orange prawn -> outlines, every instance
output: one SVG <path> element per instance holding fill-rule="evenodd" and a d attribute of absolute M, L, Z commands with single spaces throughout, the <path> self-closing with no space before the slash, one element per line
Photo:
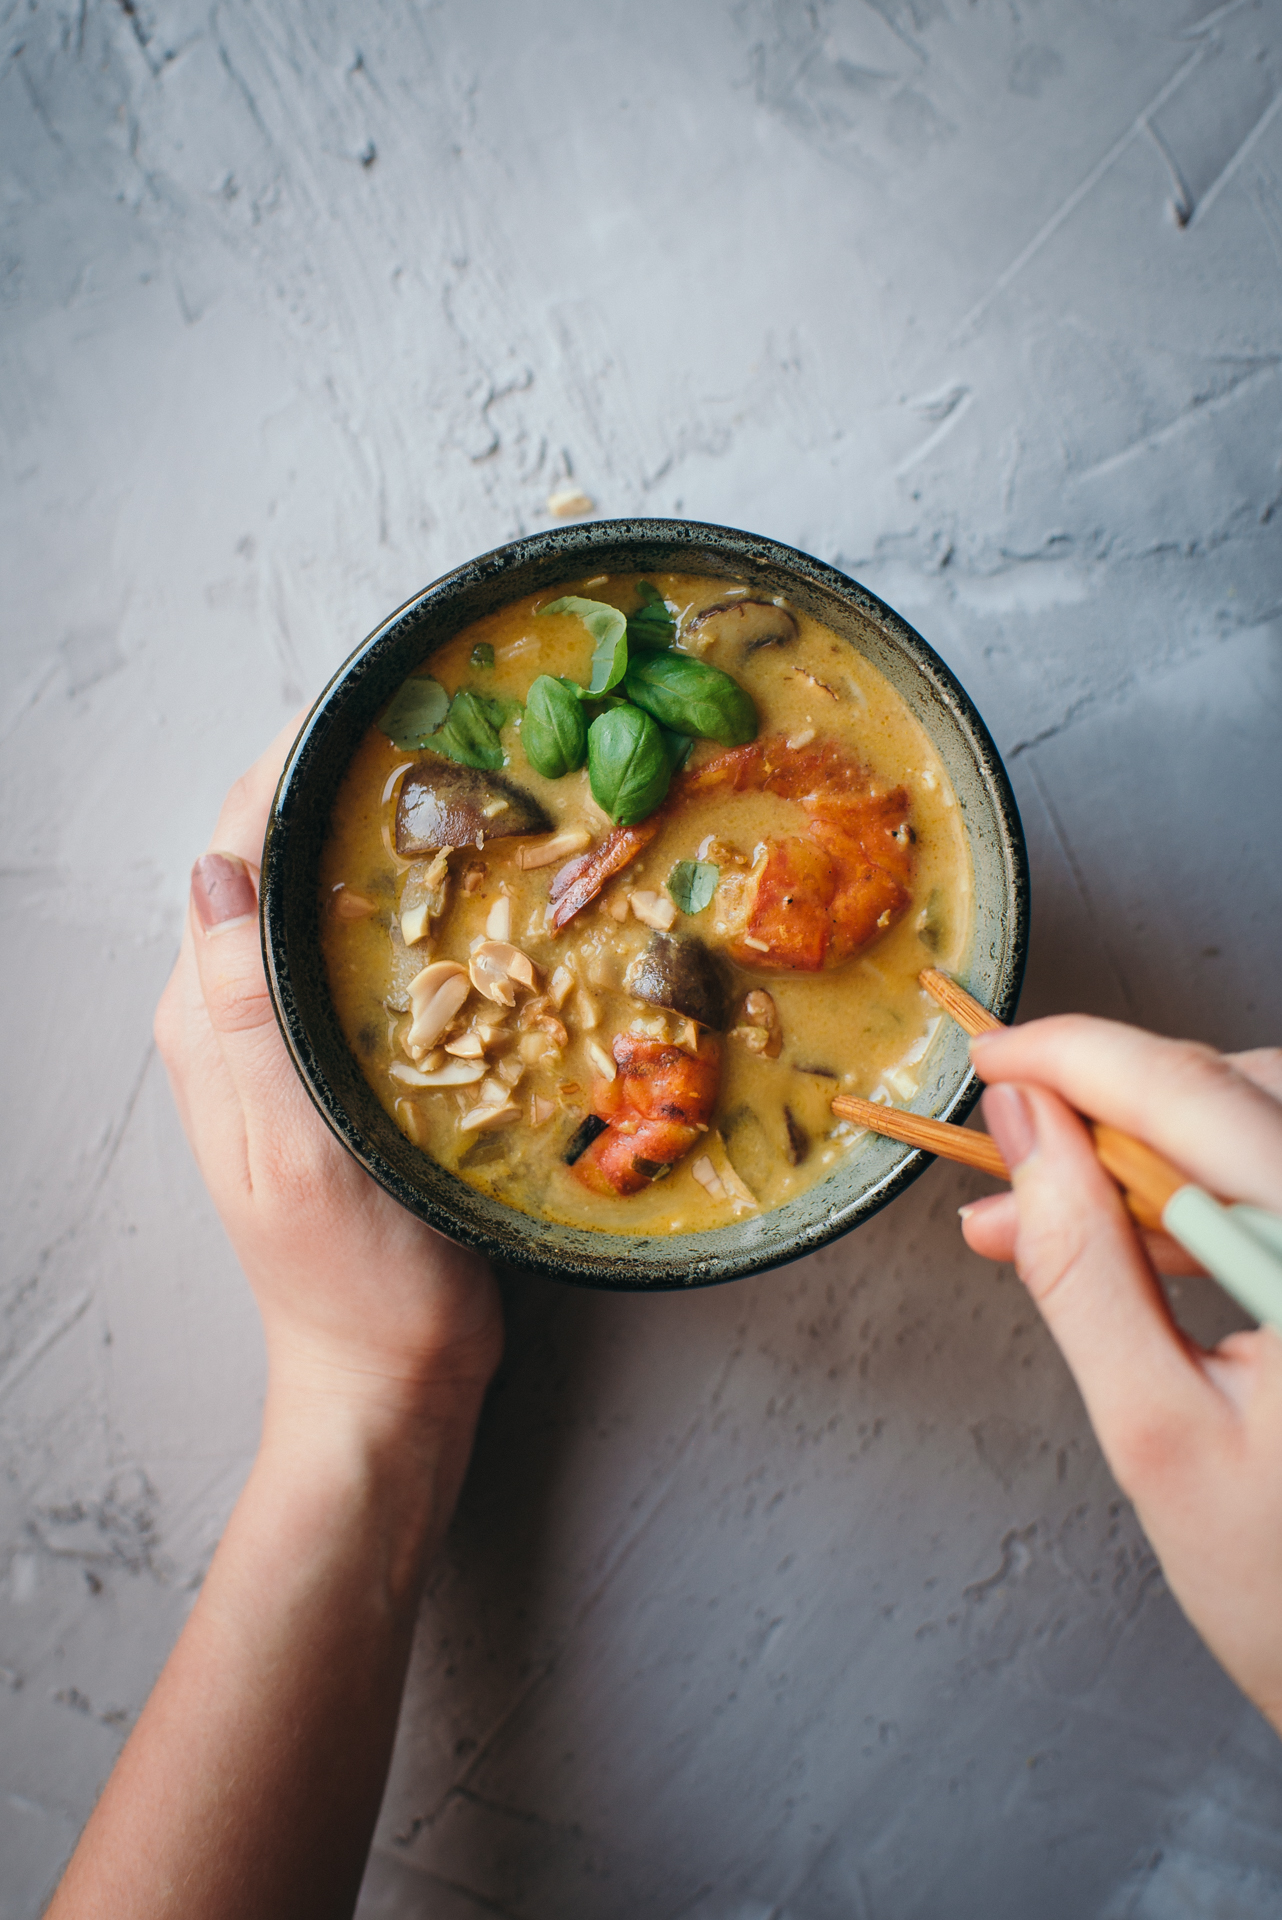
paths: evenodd
<path fill-rule="evenodd" d="M 707 1129 L 717 1096 L 720 1076 L 720 1046 L 714 1034 L 700 1028 L 697 1052 L 628 1030 L 616 1034 L 612 1050 L 617 1072 L 614 1081 L 598 1081 L 594 1087 L 594 1110 L 604 1128 L 573 1163 L 576 1176 L 594 1192 L 623 1195 L 634 1194 L 669 1171 Z"/>
<path fill-rule="evenodd" d="M 781 735 L 722 752 L 684 776 L 680 787 L 682 800 L 723 789 L 765 791 L 798 803 L 809 820 L 809 837 L 785 836 L 764 840 L 750 872 L 724 874 L 717 892 L 714 936 L 736 963 L 746 969 L 814 971 L 839 965 L 889 926 L 908 906 L 915 834 L 908 822 L 911 798 L 902 786 L 882 793 L 873 788 L 867 773 L 834 743 L 819 741 L 792 751 Z"/>

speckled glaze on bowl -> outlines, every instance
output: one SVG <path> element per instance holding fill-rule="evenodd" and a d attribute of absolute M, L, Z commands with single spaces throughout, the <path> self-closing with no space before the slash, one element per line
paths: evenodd
<path fill-rule="evenodd" d="M 265 964 L 281 1030 L 303 1082 L 328 1124 L 369 1173 L 404 1206 L 444 1234 L 503 1262 L 581 1285 L 618 1290 L 675 1289 L 726 1282 L 797 1259 L 855 1228 L 904 1191 L 928 1165 L 931 1157 L 888 1140 L 871 1141 L 828 1177 L 779 1208 L 705 1233 L 623 1237 L 537 1220 L 482 1194 L 426 1157 L 404 1137 L 380 1104 L 346 1043 L 332 1006 L 319 937 L 318 862 L 335 791 L 361 738 L 411 669 L 470 622 L 528 594 L 601 572 L 683 572 L 724 577 L 768 595 L 780 594 L 830 627 L 882 671 L 928 733 L 953 783 L 968 835 L 975 879 L 975 930 L 962 981 L 1004 1020 L 1014 1014 L 1028 945 L 1029 894 L 1023 829 L 1004 769 L 984 723 L 957 680 L 924 640 L 886 605 L 851 579 L 804 553 L 740 531 L 682 521 L 625 520 L 580 524 L 540 533 L 479 557 L 428 587 L 371 634 L 329 682 L 298 735 L 282 773 L 265 840 L 260 893 Z M 960 1122 L 979 1096 L 964 1037 L 947 1022 L 927 1059 L 928 1075 L 912 1109 Z"/>

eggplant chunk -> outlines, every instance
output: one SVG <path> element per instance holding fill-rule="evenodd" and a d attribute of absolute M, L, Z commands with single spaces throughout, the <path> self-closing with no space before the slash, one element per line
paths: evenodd
<path fill-rule="evenodd" d="M 689 622 L 683 635 L 700 651 L 715 640 L 739 649 L 741 658 L 746 658 L 764 647 L 787 647 L 799 637 L 796 618 L 785 608 L 768 601 L 744 599 L 708 607 Z"/>
<path fill-rule="evenodd" d="M 537 800 L 505 778 L 463 766 L 433 754 L 411 767 L 402 781 L 396 816 L 396 849 L 402 855 L 415 856 L 443 848 L 482 847 L 487 840 L 549 832 L 554 824 Z"/>
<path fill-rule="evenodd" d="M 625 988 L 631 996 L 661 1009 L 672 1011 L 718 1032 L 724 1032 L 729 1024 L 730 985 L 724 963 L 696 937 L 656 932 L 642 954 L 630 965 L 625 980 Z"/>

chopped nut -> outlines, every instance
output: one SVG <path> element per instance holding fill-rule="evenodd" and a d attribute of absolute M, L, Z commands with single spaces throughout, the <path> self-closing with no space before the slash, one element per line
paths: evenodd
<path fill-rule="evenodd" d="M 758 1209 L 760 1202 L 737 1172 L 731 1161 L 723 1138 L 719 1132 L 714 1132 L 709 1139 L 709 1147 L 713 1165 L 729 1196 L 738 1203 Z"/>
<path fill-rule="evenodd" d="M 752 1052 L 763 1054 L 769 1058 L 778 1058 L 782 1044 L 782 1030 L 775 1002 L 769 993 L 761 989 L 752 989 L 745 998 L 741 1014 L 742 1026 L 734 1030 Z M 762 1034 L 762 1040 L 754 1040 L 751 1036 L 754 1030 Z"/>
<path fill-rule="evenodd" d="M 616 921 L 621 923 L 627 919 L 629 910 L 628 896 L 620 891 L 603 899 L 600 909 Z"/>
<path fill-rule="evenodd" d="M 459 1123 L 459 1132 L 470 1132 L 505 1125 L 520 1117 L 520 1107 L 507 1100 L 499 1104 L 479 1104 L 461 1117 Z"/>
<path fill-rule="evenodd" d="M 592 836 L 585 827 L 563 829 L 544 840 L 522 840 L 518 845 L 516 855 L 517 866 L 523 870 L 535 870 L 555 863 L 581 851 L 590 845 Z"/>
<path fill-rule="evenodd" d="M 692 1053 L 697 1053 L 699 1049 L 699 1029 L 697 1024 L 693 1019 L 684 1018 L 675 1043 L 683 1049 Z"/>
<path fill-rule="evenodd" d="M 498 1080 L 509 1088 L 514 1087 L 521 1079 L 525 1070 L 525 1063 L 515 1055 L 510 1055 L 499 1062 L 496 1072 Z"/>
<path fill-rule="evenodd" d="M 653 891 L 639 890 L 629 895 L 632 913 L 645 924 L 658 931 L 668 931 L 674 923 L 677 909 L 670 897 Z"/>
<path fill-rule="evenodd" d="M 481 808 L 482 815 L 488 819 L 494 819 L 503 811 L 508 810 L 509 802 L 505 798 L 497 797 Z"/>
<path fill-rule="evenodd" d="M 574 976 L 565 965 L 559 965 L 553 973 L 549 985 L 549 996 L 554 1006 L 559 1012 L 574 984 Z"/>
<path fill-rule="evenodd" d="M 355 922 L 372 916 L 378 911 L 376 902 L 361 894 L 346 887 L 342 882 L 333 891 L 332 903 L 334 915 L 341 920 Z"/>
<path fill-rule="evenodd" d="M 453 1041 L 447 1042 L 444 1049 L 445 1053 L 461 1058 L 479 1058 L 484 1054 L 485 1046 L 478 1031 L 473 1029 Z"/>
<path fill-rule="evenodd" d="M 709 1157 L 703 1155 L 694 1161 L 691 1170 L 693 1176 L 705 1189 L 713 1199 L 726 1199 L 726 1190 Z"/>
<path fill-rule="evenodd" d="M 578 1025 L 586 1031 L 592 1031 L 599 1025 L 600 1015 L 597 1003 L 587 991 L 581 988 L 575 994 L 573 1011 Z"/>
<path fill-rule="evenodd" d="M 453 1060 L 432 1072 L 423 1072 L 399 1062 L 393 1063 L 389 1069 L 391 1076 L 408 1085 L 419 1087 L 457 1087 L 472 1084 L 481 1079 L 484 1073 L 484 1065 L 481 1061 Z"/>
<path fill-rule="evenodd" d="M 544 1124 L 554 1116 L 557 1110 L 555 1102 L 537 1095 L 533 1095 L 530 1102 L 529 1124 L 536 1128 Z"/>
<path fill-rule="evenodd" d="M 485 865 L 474 861 L 464 871 L 462 878 L 462 887 L 464 892 L 469 895 L 473 895 L 477 892 L 487 876 L 487 869 Z"/>
<path fill-rule="evenodd" d="M 491 906 L 486 920 L 486 937 L 491 940 L 501 942 L 509 942 L 511 935 L 511 902 L 508 896 L 500 895 Z"/>
<path fill-rule="evenodd" d="M 816 728 L 810 726 L 787 738 L 785 744 L 790 751 L 797 751 L 811 744 L 816 736 Z"/>
<path fill-rule="evenodd" d="M 771 1036 L 764 1028 L 753 1025 L 743 1025 L 731 1029 L 728 1037 L 739 1041 L 752 1053 L 765 1056 Z"/>
<path fill-rule="evenodd" d="M 425 1132 L 422 1117 L 412 1100 L 405 1098 L 398 1098 L 394 1104 L 394 1115 L 402 1129 L 414 1145 L 424 1145 Z"/>
<path fill-rule="evenodd" d="M 614 1060 L 599 1043 L 589 1039 L 586 1043 L 586 1051 L 594 1066 L 607 1081 L 612 1081 L 618 1076 Z"/>
<path fill-rule="evenodd" d="M 564 519 L 584 517 L 593 513 L 595 506 L 594 500 L 574 484 L 569 484 L 553 491 L 547 498 L 547 510 L 555 517 Z"/>
<path fill-rule="evenodd" d="M 769 943 L 753 936 L 745 934 L 741 937 L 741 944 L 761 952 L 770 952 Z"/>
<path fill-rule="evenodd" d="M 549 1057 L 556 1054 L 559 1050 L 553 1039 L 545 1033 L 536 1031 L 523 1035 L 519 1042 L 517 1051 L 522 1061 L 531 1066 L 537 1065 Z"/>
<path fill-rule="evenodd" d="M 435 1044 L 465 1002 L 470 990 L 468 978 L 461 966 L 445 961 L 437 962 L 422 970 L 410 983 L 408 990 L 412 1020 L 404 1041 L 405 1050 L 413 1059 L 418 1059 Z"/>
<path fill-rule="evenodd" d="M 430 929 L 431 914 L 429 904 L 425 902 L 400 915 L 401 938 L 407 947 L 415 945 L 425 939 Z"/>
<path fill-rule="evenodd" d="M 535 982 L 534 968 L 528 957 L 519 949 L 505 942 L 487 939 L 477 943 L 472 953 L 468 970 L 472 983 L 487 999 L 507 1007 L 515 1006 L 516 984 L 533 989 Z"/>

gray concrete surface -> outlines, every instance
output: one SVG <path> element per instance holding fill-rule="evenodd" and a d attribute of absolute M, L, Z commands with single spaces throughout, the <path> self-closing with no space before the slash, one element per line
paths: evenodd
<path fill-rule="evenodd" d="M 606 513 L 687 514 L 766 531 L 845 566 L 912 618 L 964 678 L 1010 760 L 1033 848 L 1037 928 L 1025 1010 L 1087 1006 L 1235 1045 L 1279 1035 L 1278 743 L 1282 601 L 1282 7 L 1277 0 L 782 0 L 518 5 L 515 0 L 9 0 L 1 9 L 0 413 L 4 424 L 4 1283 L 0 1357 L 0 1917 L 35 1916 L 195 1593 L 252 1451 L 263 1371 L 255 1313 L 181 1141 L 148 1026 L 184 912 L 187 871 L 230 780 L 381 615 L 450 564 L 545 522 L 548 492 L 572 476 Z M 953 1210 L 979 1183 L 939 1166 L 867 1230 L 791 1270 L 695 1297 L 595 1298 L 510 1279 L 511 1343 L 450 1549 L 426 1605 L 394 1773 L 361 1908 L 366 1920 L 1088 1920 L 1259 1920 L 1282 1911 L 1281 1750 L 1185 1626 L 1091 1439 L 1076 1394 L 1014 1280 L 966 1254 Z M 1232 1318 L 1209 1291 L 1185 1287 L 1180 1307 L 1208 1338 Z"/>

